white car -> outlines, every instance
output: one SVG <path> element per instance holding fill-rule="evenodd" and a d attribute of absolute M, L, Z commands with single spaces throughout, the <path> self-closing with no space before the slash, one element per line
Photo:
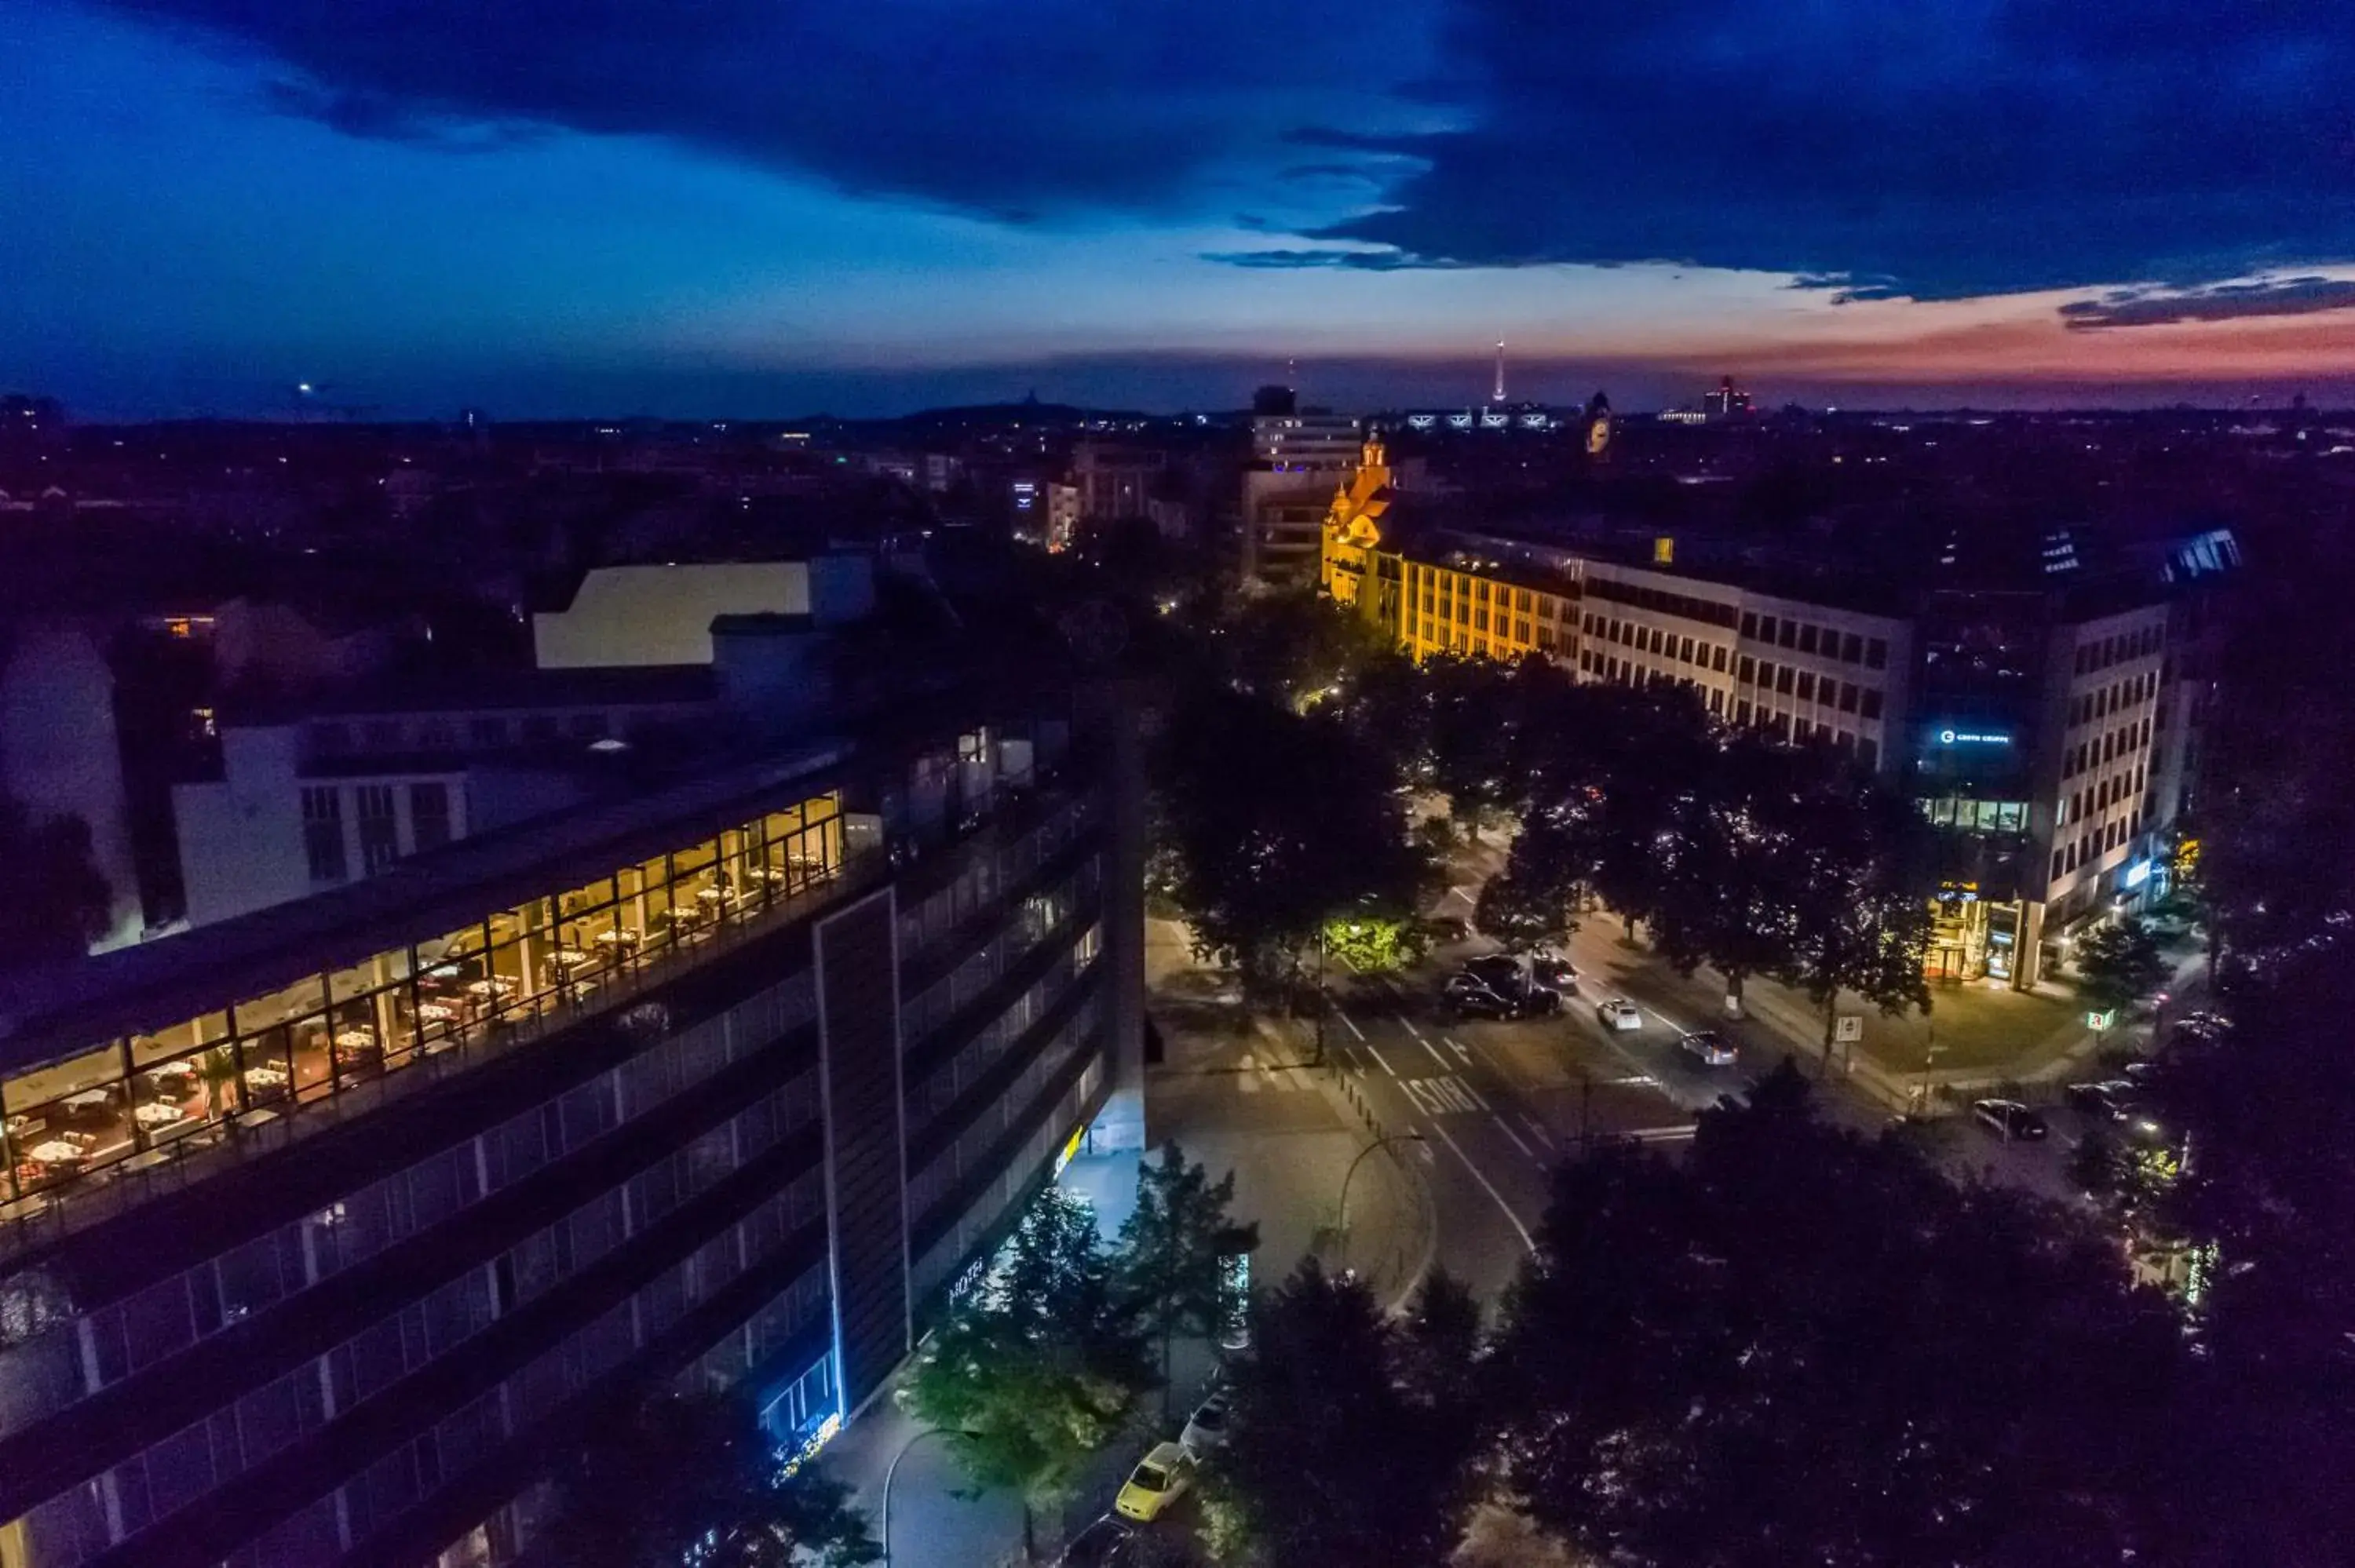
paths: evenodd
<path fill-rule="evenodd" d="M 1625 998 L 1614 997 L 1598 1003 L 1597 1016 L 1606 1029 L 1614 1031 L 1634 1031 L 1642 1028 L 1641 1009 Z"/>
<path fill-rule="evenodd" d="M 1705 1066 L 1719 1067 L 1734 1065 L 1739 1058 L 1733 1046 L 1714 1031 L 1704 1030 L 1685 1033 L 1679 1041 L 1681 1048 Z"/>
<path fill-rule="evenodd" d="M 1181 1448 L 1199 1458 L 1224 1442 L 1227 1431 L 1228 1414 L 1226 1394 L 1218 1391 L 1206 1397 L 1188 1419 L 1178 1439 Z"/>

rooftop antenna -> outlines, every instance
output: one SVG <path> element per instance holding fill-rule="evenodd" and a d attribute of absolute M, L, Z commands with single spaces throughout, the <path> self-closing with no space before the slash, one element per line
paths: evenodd
<path fill-rule="evenodd" d="M 1495 376 L 1491 402 L 1500 405 L 1506 401 L 1507 396 L 1505 370 L 1506 343 L 1499 339 L 1496 345 Z"/>
<path fill-rule="evenodd" d="M 1287 356 L 1284 386 L 1296 392 L 1297 388 L 1296 358 Z"/>

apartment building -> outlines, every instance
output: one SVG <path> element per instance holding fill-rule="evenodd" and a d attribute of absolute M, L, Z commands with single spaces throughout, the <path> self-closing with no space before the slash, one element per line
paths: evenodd
<path fill-rule="evenodd" d="M 859 1410 L 1062 1156 L 1141 1143 L 1141 791 L 1132 726 L 1117 693 L 975 681 L 891 706 L 887 716 L 459 842 L 335 890 L 9 983 L 0 997 L 0 1558 L 5 1568 L 282 1568 L 325 1563 L 477 1568 L 517 1560 L 549 1516 L 549 1463 L 624 1390 L 652 1380 L 750 1391 L 780 1444 L 815 1445 Z"/>

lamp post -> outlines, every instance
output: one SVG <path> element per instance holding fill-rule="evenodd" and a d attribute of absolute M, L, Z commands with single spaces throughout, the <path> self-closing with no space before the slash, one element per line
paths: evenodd
<path fill-rule="evenodd" d="M 915 1446 L 927 1437 L 956 1435 L 952 1428 L 926 1427 L 914 1433 L 904 1441 L 888 1467 L 882 1490 L 879 1512 L 880 1561 L 884 1568 L 889 1568 L 891 1561 L 890 1509 L 893 1484 L 900 1464 Z"/>
<path fill-rule="evenodd" d="M 1360 1150 L 1346 1171 L 1340 1192 L 1337 1226 L 1340 1235 L 1340 1258 L 1345 1266 L 1348 1236 L 1347 1225 L 1347 1203 L 1350 1184 L 1359 1167 L 1368 1155 L 1392 1143 L 1410 1141 L 1420 1143 L 1427 1142 L 1425 1136 L 1418 1130 L 1379 1137 Z"/>

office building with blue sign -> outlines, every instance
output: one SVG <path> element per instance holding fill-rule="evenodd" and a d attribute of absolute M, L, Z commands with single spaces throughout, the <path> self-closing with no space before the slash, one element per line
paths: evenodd
<path fill-rule="evenodd" d="M 2119 550 L 2056 529 L 1999 552 L 1958 539 L 1907 571 L 1867 570 L 1855 562 L 1719 538 L 1613 537 L 1419 524 L 1409 505 L 1373 514 L 1342 493 L 1327 519 L 1323 579 L 1327 594 L 1361 612 L 1410 655 L 1550 656 L 1586 681 L 1687 688 L 1718 723 L 1836 747 L 1910 792 L 1940 833 L 1945 857 L 1931 963 L 1938 977 L 2035 985 L 2068 925 L 2162 891 L 2196 777 L 2200 724 L 2213 685 L 2214 593 L 2238 567 L 2238 546 L 2224 530 Z"/>

